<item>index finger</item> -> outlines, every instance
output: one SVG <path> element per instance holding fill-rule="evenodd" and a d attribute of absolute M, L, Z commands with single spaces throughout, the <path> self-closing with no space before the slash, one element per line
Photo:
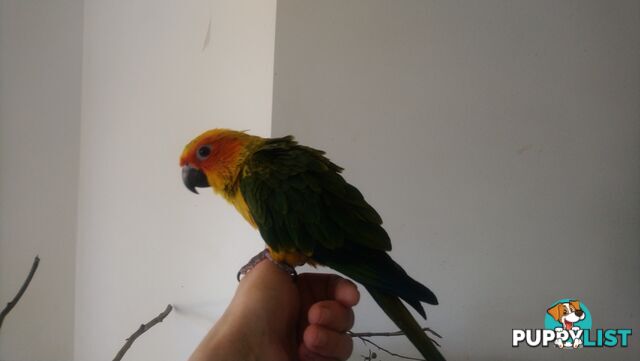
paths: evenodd
<path fill-rule="evenodd" d="M 336 300 L 346 307 L 350 307 L 354 306 L 359 302 L 360 294 L 356 285 L 351 281 L 334 274 L 304 273 L 299 276 L 299 282 L 304 283 L 313 296 L 317 300 Z"/>

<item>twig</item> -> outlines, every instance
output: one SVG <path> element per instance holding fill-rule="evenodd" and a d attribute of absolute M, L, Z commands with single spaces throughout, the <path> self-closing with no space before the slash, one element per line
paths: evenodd
<path fill-rule="evenodd" d="M 171 304 L 166 306 L 164 311 L 154 318 L 145 324 L 141 324 L 139 328 L 128 338 L 127 337 L 126 342 L 117 354 L 113 360 L 114 361 L 120 361 L 124 355 L 128 350 L 136 339 L 141 335 L 157 324 L 163 321 L 172 310 L 173 308 Z"/>
<path fill-rule="evenodd" d="M 362 338 L 365 337 L 376 337 L 380 336 L 384 337 L 395 336 L 401 336 L 406 334 L 402 331 L 398 331 L 394 332 L 365 332 L 361 333 L 347 332 L 352 337 Z M 422 331 L 429 332 L 438 338 L 442 338 L 443 337 L 433 330 L 429 328 L 422 328 Z M 430 339 L 436 346 L 440 347 L 440 344 L 436 341 L 433 338 L 429 337 Z"/>
<path fill-rule="evenodd" d="M 367 337 L 382 337 L 401 336 L 406 334 L 402 331 L 397 331 L 395 332 L 361 332 L 363 333 L 347 332 L 351 336 L 360 339 L 364 344 L 368 343 L 374 346 L 380 350 L 392 356 L 408 360 L 425 361 L 424 359 L 411 357 L 398 354 L 388 350 L 368 339 Z M 439 338 L 443 337 L 437 333 L 429 328 L 422 328 L 423 331 L 427 331 Z M 430 337 L 431 341 L 436 345 L 440 347 L 439 343 Z"/>
<path fill-rule="evenodd" d="M 368 343 L 374 346 L 380 350 L 392 356 L 408 360 L 425 361 L 427 361 L 426 360 L 419 358 L 415 358 L 398 354 L 388 350 L 368 339 L 363 337 L 361 337 L 355 336 L 358 338 L 364 342 L 362 343 Z"/>
<path fill-rule="evenodd" d="M 366 332 L 358 333 L 350 332 L 349 334 L 353 337 L 376 337 L 380 336 L 384 337 L 395 336 L 401 336 L 406 334 L 402 331 L 397 331 L 395 332 Z M 431 329 L 429 328 L 422 328 L 422 331 L 427 331 L 439 338 L 443 337 Z"/>
<path fill-rule="evenodd" d="M 18 292 L 15 296 L 5 307 L 0 313 L 0 329 L 5 317 L 15 306 L 25 292 L 31 281 L 38 267 L 40 260 L 39 256 L 35 256 L 34 260 L 29 273 L 27 277 L 20 288 Z"/>

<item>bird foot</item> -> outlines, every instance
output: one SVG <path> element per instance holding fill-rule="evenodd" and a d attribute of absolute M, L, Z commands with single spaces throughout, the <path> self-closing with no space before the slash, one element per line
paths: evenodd
<path fill-rule="evenodd" d="M 263 260 L 267 259 L 294 278 L 298 275 L 294 267 L 289 266 L 288 264 L 276 261 L 272 258 L 270 253 L 268 249 L 265 249 L 250 259 L 248 263 L 241 267 L 237 274 L 237 280 L 240 281 L 242 277 L 252 270 L 255 266 Z"/>

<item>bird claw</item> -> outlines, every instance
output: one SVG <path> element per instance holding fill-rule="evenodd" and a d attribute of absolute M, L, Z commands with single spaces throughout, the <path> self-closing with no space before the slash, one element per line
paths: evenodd
<path fill-rule="evenodd" d="M 266 258 L 268 259 L 279 268 L 283 271 L 290 275 L 294 280 L 297 276 L 297 272 L 294 267 L 293 267 L 288 264 L 283 262 L 279 262 L 273 259 L 271 255 L 267 249 L 263 250 L 266 254 Z"/>
<path fill-rule="evenodd" d="M 252 270 L 256 265 L 265 259 L 267 259 L 294 278 L 297 277 L 297 273 L 294 267 L 289 266 L 288 264 L 276 261 L 272 258 L 270 253 L 268 249 L 265 249 L 250 259 L 248 263 L 241 267 L 237 274 L 237 280 L 240 281 L 242 277 Z"/>
<path fill-rule="evenodd" d="M 270 258 L 268 249 L 265 249 L 259 253 L 251 258 L 247 264 L 246 264 L 238 271 L 237 276 L 237 280 L 240 281 L 243 276 L 244 276 L 250 271 L 259 263 L 266 258 Z"/>

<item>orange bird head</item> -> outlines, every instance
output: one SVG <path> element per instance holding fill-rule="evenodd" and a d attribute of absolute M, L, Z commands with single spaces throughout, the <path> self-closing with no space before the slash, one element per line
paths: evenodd
<path fill-rule="evenodd" d="M 195 188 L 212 187 L 215 191 L 229 196 L 230 189 L 235 187 L 242 164 L 253 149 L 262 143 L 262 138 L 250 135 L 242 132 L 225 129 L 212 129 L 201 134 L 186 145 L 180 159 L 180 165 L 182 169 L 182 178 L 185 185 L 191 192 L 198 193 Z"/>

